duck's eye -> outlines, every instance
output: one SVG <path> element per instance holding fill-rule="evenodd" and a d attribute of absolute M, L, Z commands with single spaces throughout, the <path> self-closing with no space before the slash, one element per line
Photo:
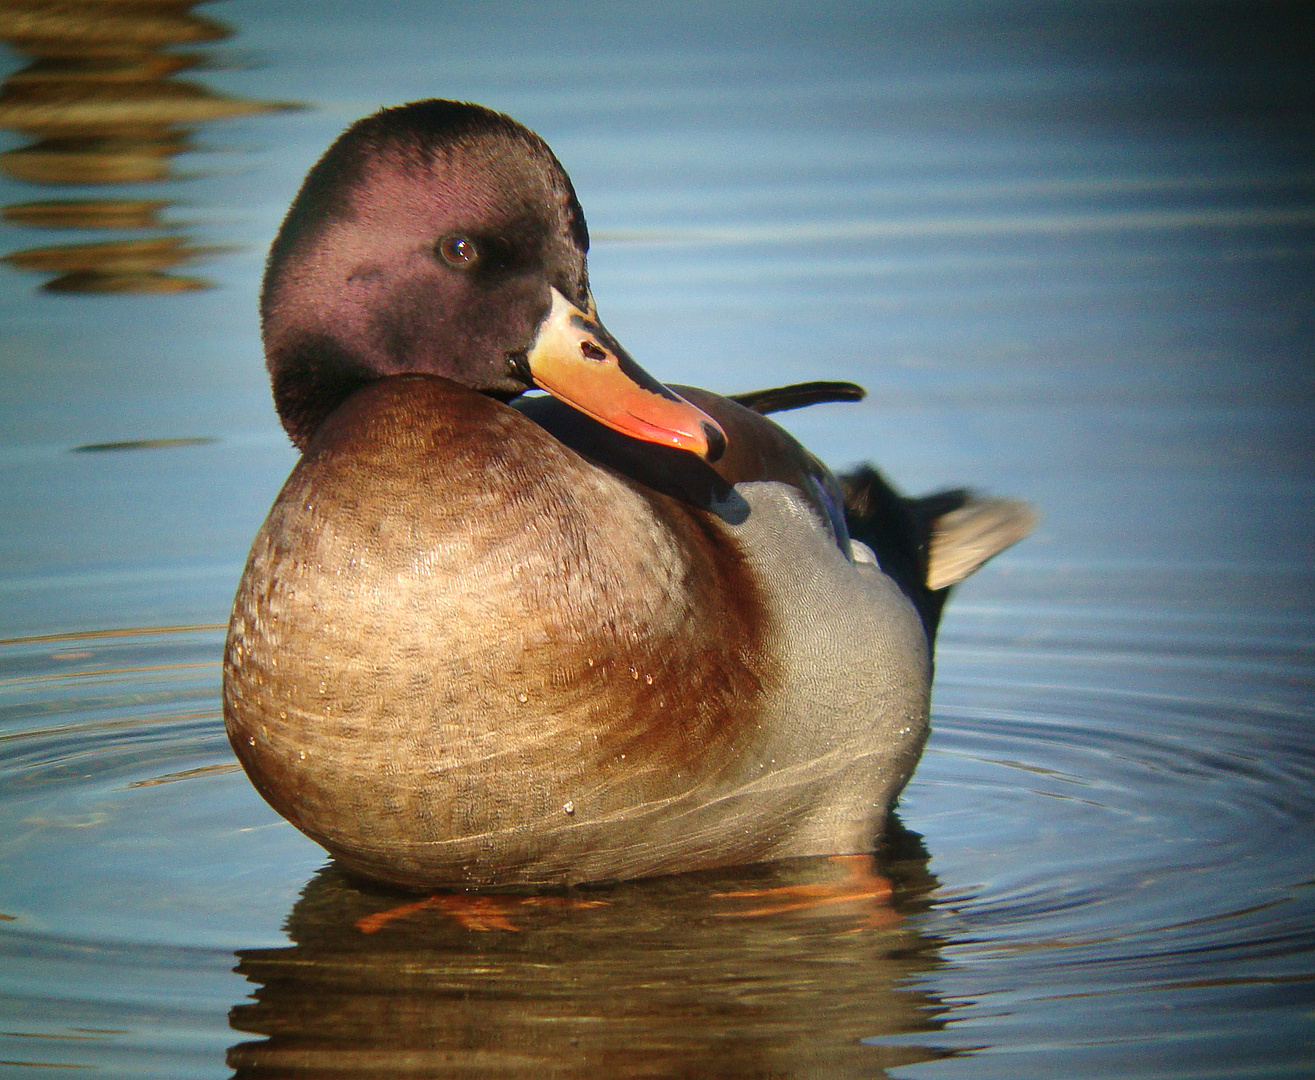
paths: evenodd
<path fill-rule="evenodd" d="M 436 246 L 436 251 L 445 263 L 457 269 L 468 269 L 474 266 L 479 258 L 479 252 L 474 242 L 466 237 L 455 235 L 442 238 Z"/>

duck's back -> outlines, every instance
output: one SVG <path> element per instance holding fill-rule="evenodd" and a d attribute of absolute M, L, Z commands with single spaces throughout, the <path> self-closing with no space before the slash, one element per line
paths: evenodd
<path fill-rule="evenodd" d="M 628 877 L 798 855 L 867 850 L 925 739 L 929 674 L 925 636 L 910 603 L 875 566 L 850 563 L 794 488 L 771 480 L 736 487 L 749 513 L 718 515 L 655 492 L 586 460 L 513 409 L 442 378 L 419 376 L 379 380 L 360 391 L 326 421 L 290 478 L 258 536 L 236 601 L 226 658 L 225 710 L 230 736 L 251 777 L 272 805 L 355 870 L 403 884 L 545 882 Z"/>

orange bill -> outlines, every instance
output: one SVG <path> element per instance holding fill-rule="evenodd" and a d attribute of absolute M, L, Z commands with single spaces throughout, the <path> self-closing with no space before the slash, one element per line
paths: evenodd
<path fill-rule="evenodd" d="M 712 417 L 683 399 L 643 370 L 597 321 L 591 300 L 586 313 L 552 288 L 552 305 L 526 355 L 527 368 L 535 384 L 598 422 L 633 438 L 690 451 L 709 461 L 716 461 L 725 450 L 726 434 Z"/>

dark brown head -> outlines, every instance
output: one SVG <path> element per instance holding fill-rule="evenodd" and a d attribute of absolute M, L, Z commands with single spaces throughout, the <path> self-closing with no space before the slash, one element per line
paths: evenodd
<path fill-rule="evenodd" d="M 470 104 L 431 99 L 381 111 L 346 130 L 309 173 L 271 249 L 262 296 L 263 332 L 276 405 L 292 441 L 302 448 L 327 415 L 364 383 L 405 372 L 440 375 L 506 401 L 536 384 L 598 420 L 633 437 L 716 458 L 726 442 L 717 423 L 641 370 L 597 320 L 586 274 L 587 228 L 570 180 L 542 138 L 504 115 Z"/>
<path fill-rule="evenodd" d="M 309 173 L 271 249 L 262 294 L 263 333 L 277 409 L 293 441 L 302 447 L 328 412 L 365 381 L 400 372 L 436 373 L 498 396 L 511 397 L 528 387 L 515 362 L 532 344 L 538 326 L 551 307 L 551 287 L 581 308 L 589 307 L 586 223 L 568 176 L 544 141 L 511 118 L 476 105 L 432 99 L 388 109 L 358 122 L 341 135 Z"/>

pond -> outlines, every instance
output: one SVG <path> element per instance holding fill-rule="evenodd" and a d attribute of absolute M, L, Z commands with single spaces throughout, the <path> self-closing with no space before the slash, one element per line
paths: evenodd
<path fill-rule="evenodd" d="M 986 1078 L 1307 1076 L 1315 1072 L 1315 743 L 1312 732 L 1315 169 L 1308 8 L 1285 4 L 995 3 L 360 5 L 339 0 L 102 6 L 18 1 L 1 11 L 0 204 L 4 206 L 0 483 L 0 1073 L 24 1076 L 638 1076 Z M 1030 500 L 1043 515 L 1038 531 L 954 591 L 938 646 L 932 737 L 878 861 L 892 894 L 857 887 L 847 904 L 759 913 L 744 891 L 848 880 L 848 864 L 817 859 L 492 901 L 483 922 L 351 881 L 260 800 L 231 755 L 219 705 L 220 658 L 229 605 L 250 541 L 295 458 L 270 404 L 255 309 L 264 253 L 303 174 L 343 126 L 381 106 L 434 95 L 483 102 L 542 133 L 572 176 L 592 229 L 591 281 L 609 328 L 658 377 L 728 393 L 818 377 L 863 383 L 868 399 L 785 414 L 781 421 L 833 467 L 871 459 L 910 494 L 963 485 Z"/>

